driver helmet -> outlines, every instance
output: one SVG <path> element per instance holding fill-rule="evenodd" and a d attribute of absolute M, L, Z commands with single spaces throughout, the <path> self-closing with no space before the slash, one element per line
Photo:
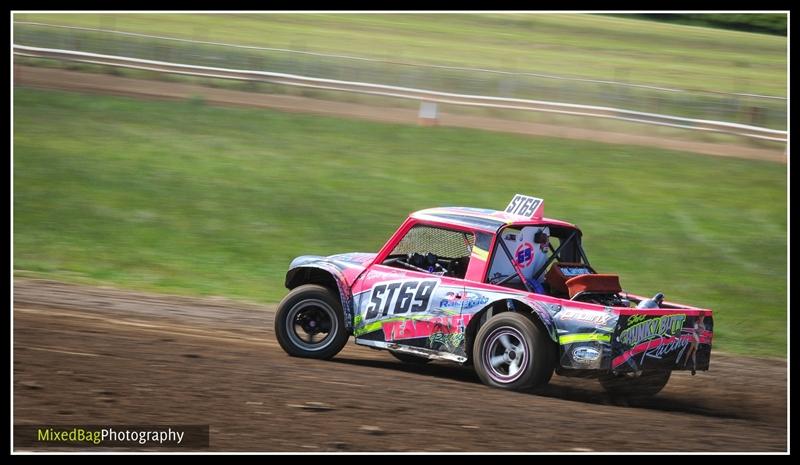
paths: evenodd
<path fill-rule="evenodd" d="M 539 247 L 540 251 L 545 252 L 549 251 L 549 242 L 550 232 L 549 227 L 544 227 L 535 232 L 534 237 L 534 241 Z"/>

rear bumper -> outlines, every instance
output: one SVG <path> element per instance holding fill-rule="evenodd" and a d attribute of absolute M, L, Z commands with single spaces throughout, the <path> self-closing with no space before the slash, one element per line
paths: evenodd
<path fill-rule="evenodd" d="M 583 341 L 561 345 L 561 368 L 572 369 L 622 372 L 691 370 L 702 371 L 709 369 L 713 331 L 713 319 L 710 311 L 661 310 L 649 311 L 631 309 L 620 313 L 617 320 L 612 334 L 598 335 L 590 340 L 584 337 Z"/>
<path fill-rule="evenodd" d="M 647 312 L 640 312 L 620 315 L 611 340 L 611 358 L 609 368 L 614 371 L 669 370 L 708 370 L 713 336 L 713 319 L 710 312 L 702 311 L 687 312 L 662 310 L 654 314 Z"/>

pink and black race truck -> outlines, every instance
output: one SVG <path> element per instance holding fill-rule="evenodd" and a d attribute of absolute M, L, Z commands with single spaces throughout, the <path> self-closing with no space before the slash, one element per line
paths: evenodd
<path fill-rule="evenodd" d="M 596 377 L 612 395 L 644 396 L 657 394 L 667 383 L 673 370 L 708 371 L 713 327 L 712 311 L 665 301 L 660 293 L 650 299 L 623 291 L 618 275 L 595 272 L 583 248 L 580 229 L 571 223 L 543 217 L 544 200 L 516 194 L 504 211 L 459 207 L 435 208 L 413 212 L 377 253 L 351 253 L 328 256 L 301 256 L 292 261 L 284 283 L 291 291 L 279 304 L 274 327 L 281 347 L 292 356 L 325 359 L 333 358 L 353 335 L 357 344 L 388 351 L 402 362 L 415 363 L 444 360 L 472 366 L 486 385 L 509 389 L 534 389 L 548 383 L 554 371 L 561 376 Z"/>

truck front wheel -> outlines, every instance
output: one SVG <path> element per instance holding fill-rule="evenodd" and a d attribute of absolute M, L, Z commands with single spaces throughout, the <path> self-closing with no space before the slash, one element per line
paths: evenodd
<path fill-rule="evenodd" d="M 347 342 L 349 337 L 344 324 L 342 308 L 337 296 L 323 286 L 312 284 L 306 284 L 293 289 L 280 303 L 275 318 L 275 333 L 281 347 L 291 356 L 321 359 L 330 359 L 340 352 Z"/>

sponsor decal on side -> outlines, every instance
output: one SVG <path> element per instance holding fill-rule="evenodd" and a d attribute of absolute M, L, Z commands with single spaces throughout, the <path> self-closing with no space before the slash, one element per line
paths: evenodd
<path fill-rule="evenodd" d="M 467 309 L 488 303 L 489 299 L 485 296 L 469 292 L 464 293 L 452 292 L 447 292 L 444 299 L 439 302 L 439 308 L 456 308 Z"/>
<path fill-rule="evenodd" d="M 598 360 L 601 354 L 600 350 L 596 348 L 589 346 L 579 346 L 572 350 L 572 357 L 576 362 L 583 363 L 590 363 Z"/>
<path fill-rule="evenodd" d="M 601 312 L 597 311 L 572 309 L 567 308 L 561 311 L 558 315 L 558 319 L 564 321 L 577 321 L 590 323 L 605 326 L 612 319 L 616 317 L 616 315 L 612 313 Z"/>
<path fill-rule="evenodd" d="M 671 336 L 680 332 L 686 318 L 685 314 L 672 314 L 646 320 L 628 327 L 619 334 L 618 338 L 619 342 L 627 346 L 634 346 L 642 342 L 663 336 Z"/>

